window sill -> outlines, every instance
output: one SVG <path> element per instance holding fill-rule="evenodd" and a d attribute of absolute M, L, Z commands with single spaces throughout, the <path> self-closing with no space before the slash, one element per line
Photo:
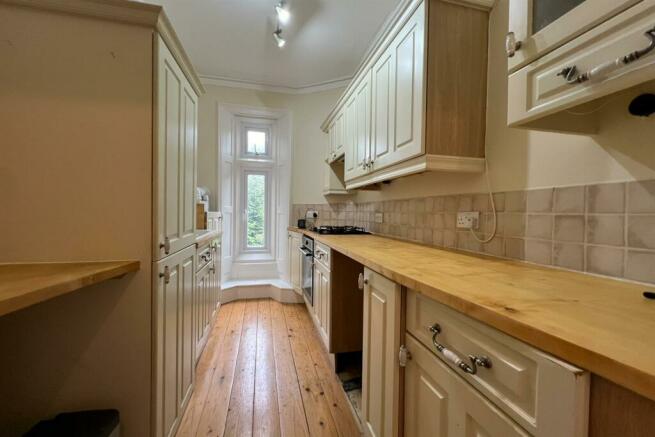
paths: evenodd
<path fill-rule="evenodd" d="M 242 263 L 248 263 L 267 262 L 276 261 L 272 254 L 265 252 L 267 253 L 245 253 L 238 256 L 235 260 L 235 262 Z"/>

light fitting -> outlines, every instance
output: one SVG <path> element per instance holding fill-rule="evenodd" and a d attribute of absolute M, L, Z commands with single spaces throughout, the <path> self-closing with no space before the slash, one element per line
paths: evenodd
<path fill-rule="evenodd" d="M 276 41 L 278 47 L 281 48 L 285 46 L 286 42 L 286 41 L 281 35 L 282 31 L 283 30 L 278 27 L 274 33 L 273 31 L 273 35 Z"/>
<path fill-rule="evenodd" d="M 290 12 L 287 5 L 285 1 L 280 1 L 275 7 L 277 14 L 279 22 L 283 24 L 287 24 L 290 18 Z"/>

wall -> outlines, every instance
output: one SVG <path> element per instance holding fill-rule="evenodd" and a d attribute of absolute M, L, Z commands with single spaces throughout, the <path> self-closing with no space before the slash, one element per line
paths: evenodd
<path fill-rule="evenodd" d="M 219 103 L 227 103 L 248 106 L 290 110 L 292 120 L 293 165 L 292 186 L 292 202 L 297 203 L 321 203 L 325 201 L 322 195 L 322 173 L 317 177 L 317 168 L 322 171 L 327 150 L 328 136 L 320 130 L 320 126 L 343 91 L 343 88 L 308 94 L 288 94 L 246 89 L 206 85 L 206 94 L 200 97 L 199 115 L 198 185 L 209 187 L 212 193 L 211 209 L 216 208 L 217 175 L 217 108 Z"/>
<path fill-rule="evenodd" d="M 0 5 L 0 58 L 4 61 L 0 73 L 0 194 L 4 209 L 0 217 L 0 262 L 37 262 L 130 259 L 141 260 L 141 271 L 0 317 L 0 436 L 20 435 L 37 421 L 64 410 L 115 408 L 120 409 L 123 437 L 143 437 L 150 433 L 151 359 L 151 258 L 152 32 L 147 28 Z"/>

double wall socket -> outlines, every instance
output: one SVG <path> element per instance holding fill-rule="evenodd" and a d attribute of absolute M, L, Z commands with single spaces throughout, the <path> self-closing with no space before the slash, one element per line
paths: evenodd
<path fill-rule="evenodd" d="M 457 213 L 457 221 L 456 226 L 460 229 L 478 229 L 479 225 L 479 218 L 480 214 L 477 210 L 473 212 L 461 212 Z"/>

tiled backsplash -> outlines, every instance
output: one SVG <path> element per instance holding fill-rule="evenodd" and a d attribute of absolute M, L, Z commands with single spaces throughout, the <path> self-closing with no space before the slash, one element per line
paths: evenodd
<path fill-rule="evenodd" d="M 480 238 L 487 237 L 493 231 L 493 217 L 488 194 L 469 194 L 361 203 L 346 202 L 311 205 L 293 205 L 294 224 L 311 207 L 319 212 L 318 224 L 362 226 L 375 233 L 437 246 L 453 248 L 598 274 L 655 283 L 655 180 L 638 182 L 618 183 L 508 192 L 494 194 L 498 215 L 497 234 L 487 245 L 477 242 L 469 230 L 456 230 L 456 212 L 481 211 L 481 222 L 478 234 Z M 375 213 L 383 213 L 383 223 L 375 223 Z"/>

